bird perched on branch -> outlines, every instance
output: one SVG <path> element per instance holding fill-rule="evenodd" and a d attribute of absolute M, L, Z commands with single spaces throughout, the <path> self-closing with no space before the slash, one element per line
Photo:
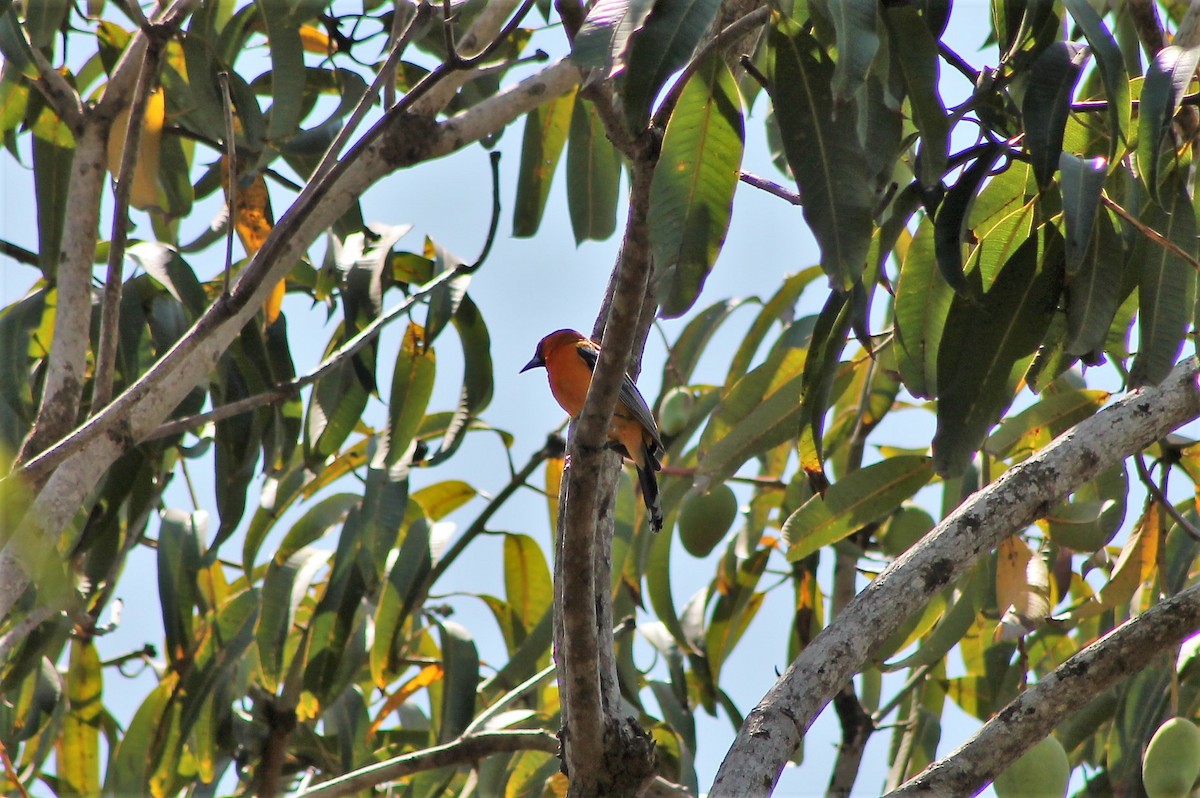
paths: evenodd
<path fill-rule="evenodd" d="M 652 412 L 631 378 L 625 374 L 608 432 L 611 447 L 634 463 L 653 532 L 661 531 L 663 520 L 655 471 L 662 470 L 658 456 L 664 449 Z M 543 366 L 547 371 L 550 388 L 558 404 L 574 419 L 581 413 L 600 350 L 600 346 L 575 330 L 563 329 L 549 334 L 539 342 L 533 358 L 521 369 L 521 373 Z"/>

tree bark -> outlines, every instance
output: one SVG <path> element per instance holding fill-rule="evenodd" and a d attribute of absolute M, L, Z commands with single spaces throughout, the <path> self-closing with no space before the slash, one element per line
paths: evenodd
<path fill-rule="evenodd" d="M 781 770 L 817 715 L 907 617 L 1011 533 L 1030 524 L 1080 484 L 1200 415 L 1200 391 L 1197 387 L 1198 361 L 1191 357 L 1176 367 L 1160 386 L 1138 388 L 1071 429 L 1041 451 L 968 499 L 920 542 L 889 566 L 802 652 L 748 716 L 715 779 L 712 798 L 765 794 L 774 788 Z"/>

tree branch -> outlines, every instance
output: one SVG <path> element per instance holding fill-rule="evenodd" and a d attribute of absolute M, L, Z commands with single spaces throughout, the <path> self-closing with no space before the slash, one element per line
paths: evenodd
<path fill-rule="evenodd" d="M 1200 391 L 1197 387 L 1198 362 L 1193 357 L 1177 366 L 1160 386 L 1138 388 L 1071 429 L 1025 462 L 1007 471 L 1000 479 L 973 495 L 927 536 L 882 572 L 798 657 L 748 716 L 719 771 L 711 794 L 713 798 L 759 794 L 770 789 L 817 714 L 911 613 L 962 573 L 1007 535 L 1031 523 L 1077 486 L 1161 436 L 1200 416 Z"/>
<path fill-rule="evenodd" d="M 650 322 L 641 323 L 652 268 L 647 221 L 650 184 L 657 155 L 656 138 L 649 133 L 638 139 L 639 153 L 630 163 L 630 202 L 625 232 L 610 288 L 611 299 L 601 311 L 596 327 L 602 346 L 584 406 L 574 428 L 569 447 L 571 466 L 563 481 L 555 575 L 556 623 L 560 689 L 564 705 L 563 760 L 571 780 L 571 795 L 633 794 L 653 776 L 652 743 L 636 723 L 623 717 L 611 640 L 612 616 L 610 591 L 613 494 L 615 490 L 618 459 L 605 448 L 610 421 L 635 342 L 644 341 Z"/>
<path fill-rule="evenodd" d="M 295 794 L 293 798 L 330 798 L 353 794 L 377 785 L 417 773 L 443 767 L 471 765 L 488 756 L 500 753 L 531 750 L 555 754 L 558 750 L 558 740 L 550 732 L 543 730 L 508 730 L 502 731 L 481 732 L 464 736 L 445 744 L 403 755 L 356 770 Z"/>
<path fill-rule="evenodd" d="M 209 374 L 225 349 L 265 299 L 271 289 L 324 231 L 370 186 L 393 171 L 453 152 L 498 130 L 536 106 L 570 90 L 579 82 L 580 70 L 568 61 L 559 61 L 439 125 L 407 114 L 401 102 L 363 137 L 321 182 L 309 184 L 280 220 L 242 273 L 231 293 L 218 299 L 180 340 L 152 368 L 97 415 L 8 478 L 27 479 L 37 472 L 45 481 L 31 511 L 25 515 L 17 535 L 58 536 L 84 502 L 98 478 L 116 458 L 150 434 L 193 388 Z M 0 551 L 0 616 L 9 612 L 29 581 L 18 554 Z M 62 447 L 74 450 L 51 474 L 43 465 L 60 454 Z M 91 209 L 98 212 L 98 200 Z"/>
<path fill-rule="evenodd" d="M 969 740 L 894 791 L 889 796 L 974 795 L 1034 744 L 1046 737 L 1059 723 L 1107 689 L 1143 669 L 1166 648 L 1177 645 L 1200 628 L 1200 585 L 1194 585 L 1129 620 L 1063 662 L 1056 670 L 1022 693 L 975 733 Z"/>
<path fill-rule="evenodd" d="M 125 140 L 123 144 L 119 172 L 115 177 L 113 220 L 110 237 L 106 277 L 104 287 L 91 407 L 93 415 L 109 403 L 112 397 L 116 358 L 118 349 L 120 304 L 123 290 L 123 269 L 129 220 L 128 215 L 131 191 L 143 133 L 145 114 L 154 81 L 157 76 L 163 50 L 162 43 L 152 39 L 143 51 L 136 84 L 130 104 Z"/>

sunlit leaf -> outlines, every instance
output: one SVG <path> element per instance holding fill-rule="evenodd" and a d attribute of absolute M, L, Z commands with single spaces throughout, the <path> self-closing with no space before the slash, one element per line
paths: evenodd
<path fill-rule="evenodd" d="M 909 455 L 893 457 L 849 474 L 831 485 L 824 496 L 815 495 L 789 517 L 781 530 L 781 535 L 788 544 L 787 556 L 790 561 L 796 561 L 825 546 L 835 543 L 862 527 L 895 509 L 929 481 L 933 474 L 930 458 Z"/>
<path fill-rule="evenodd" d="M 550 100 L 531 111 L 526 118 L 513 220 L 513 237 L 527 237 L 535 235 L 540 225 L 554 174 L 569 132 L 576 98 L 573 92 Z"/>
<path fill-rule="evenodd" d="M 741 161 L 744 130 L 736 82 L 721 58 L 712 56 L 700 67 L 687 84 L 668 122 L 651 186 L 648 224 L 655 261 L 656 293 L 665 317 L 680 316 L 694 304 L 726 238 Z"/>

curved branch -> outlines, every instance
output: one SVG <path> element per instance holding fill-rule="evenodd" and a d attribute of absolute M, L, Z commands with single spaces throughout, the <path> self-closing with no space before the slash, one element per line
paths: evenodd
<path fill-rule="evenodd" d="M 906 618 L 1009 534 L 1033 522 L 1075 487 L 1171 431 L 1200 416 L 1200 391 L 1197 386 L 1198 364 L 1194 357 L 1178 365 L 1161 385 L 1136 389 L 1071 429 L 1028 460 L 1006 472 L 1000 479 L 973 495 L 919 543 L 890 565 L 804 650 L 748 716 L 720 769 L 711 796 L 759 794 L 770 789 L 816 716 Z"/>
<path fill-rule="evenodd" d="M 1200 585 L 1194 585 L 1129 620 L 1066 660 L 1053 672 L 1019 695 L 959 748 L 933 763 L 888 796 L 974 795 L 1028 749 L 1048 735 L 1061 721 L 1118 682 L 1138 672 L 1168 647 L 1177 645 L 1200 628 Z"/>

